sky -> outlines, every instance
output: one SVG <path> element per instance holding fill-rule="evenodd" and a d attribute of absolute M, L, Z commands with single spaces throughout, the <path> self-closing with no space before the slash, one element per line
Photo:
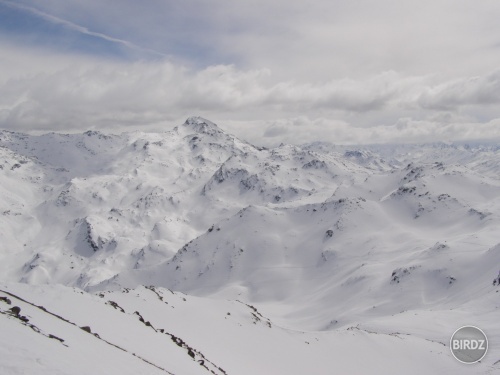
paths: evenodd
<path fill-rule="evenodd" d="M 168 130 L 194 115 L 205 117 L 231 133 L 259 145 L 324 141 L 342 144 L 404 142 L 424 142 L 486 139 L 500 140 L 500 4 L 497 0 L 317 0 L 305 1 L 151 0 L 140 2 L 133 0 L 0 0 L 0 128 L 24 132 L 79 132 L 91 129 L 107 132 Z"/>

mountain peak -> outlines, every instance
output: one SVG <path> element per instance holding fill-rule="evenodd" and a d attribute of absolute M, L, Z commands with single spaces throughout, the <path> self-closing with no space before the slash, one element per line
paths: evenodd
<path fill-rule="evenodd" d="M 213 135 L 224 132 L 214 123 L 210 121 L 199 116 L 191 116 L 184 122 L 183 127 L 185 128 L 189 128 L 197 132 L 197 133 L 201 133 L 209 135 Z"/>

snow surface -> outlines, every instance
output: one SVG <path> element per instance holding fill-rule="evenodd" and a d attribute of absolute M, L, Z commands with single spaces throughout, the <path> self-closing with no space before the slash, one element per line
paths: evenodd
<path fill-rule="evenodd" d="M 138 132 L 109 135 L 91 131 L 78 135 L 50 134 L 34 136 L 0 130 L 0 374 L 46 374 L 153 374 L 160 373 L 183 374 L 423 374 L 500 373 L 500 328 L 498 321 L 500 278 L 500 145 L 483 143 L 407 145 L 339 146 L 319 142 L 302 146 L 282 145 L 274 149 L 257 148 L 228 134 L 209 121 L 195 116 L 171 131 L 155 134 Z M 482 362 L 467 366 L 453 359 L 448 346 L 452 332 L 464 325 L 477 325 L 488 335 L 490 348 Z"/>

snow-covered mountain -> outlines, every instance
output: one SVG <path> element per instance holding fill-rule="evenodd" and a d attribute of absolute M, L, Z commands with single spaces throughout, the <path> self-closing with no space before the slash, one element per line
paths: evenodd
<path fill-rule="evenodd" d="M 228 134 L 206 119 L 193 117 L 171 131 L 156 134 L 139 132 L 108 135 L 100 133 L 28 135 L 0 130 L 0 308 L 2 373 L 133 373 L 215 374 L 448 373 L 493 373 L 500 370 L 498 311 L 500 282 L 500 145 L 492 143 L 350 146 L 337 146 L 319 142 L 301 146 L 282 145 L 273 149 L 255 147 Z M 452 332 L 467 323 L 481 327 L 490 339 L 490 351 L 480 364 L 465 367 L 452 358 L 448 345 Z M 80 359 L 95 356 L 95 364 Z"/>

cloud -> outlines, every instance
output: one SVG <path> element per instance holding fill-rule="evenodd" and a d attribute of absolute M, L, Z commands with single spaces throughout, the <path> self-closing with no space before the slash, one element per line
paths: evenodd
<path fill-rule="evenodd" d="M 176 125 L 191 115 L 201 115 L 256 143 L 279 143 L 283 141 L 295 143 L 325 139 L 335 142 L 375 142 L 412 140 L 461 139 L 466 136 L 481 138 L 497 136 L 500 98 L 500 71 L 494 71 L 482 76 L 456 78 L 449 80 L 439 76 L 406 76 L 394 71 L 384 72 L 365 79 L 334 79 L 318 83 L 306 83 L 290 80 L 277 82 L 269 69 L 239 69 L 233 65 L 219 65 L 198 69 L 166 60 L 130 63 L 75 56 L 47 54 L 3 44 L 1 49 L 6 52 L 0 77 L 0 127 L 20 131 L 81 131 L 91 128 L 114 131 L 131 130 L 157 130 Z"/>
<path fill-rule="evenodd" d="M 498 105 L 500 102 L 500 69 L 493 72 L 482 77 L 472 77 L 463 79 L 457 79 L 450 82 L 444 83 L 428 89 L 422 93 L 418 101 L 423 108 L 440 109 L 450 109 L 459 106 L 486 105 Z"/>
<path fill-rule="evenodd" d="M 446 74 L 466 74 L 471 71 L 484 73 L 495 68 L 500 51 L 493 46 L 499 42 L 493 31 L 500 31 L 500 27 L 494 14 L 498 15 L 500 8 L 499 2 L 489 1 L 477 3 L 445 0 L 413 2 L 409 0 L 395 1 L 377 1 L 363 0 L 354 2 L 345 0 L 305 2 L 279 0 L 267 6 L 258 0 L 253 7 L 243 7 L 244 11 L 238 11 L 241 2 L 228 5 L 225 12 L 215 6 L 208 16 L 216 18 L 228 28 L 232 27 L 237 31 L 214 35 L 214 48 L 224 47 L 252 67 L 266 66 L 281 80 L 292 77 L 298 80 L 318 81 L 348 77 L 355 79 L 365 78 L 387 71 L 398 71 L 409 75 Z M 477 59 L 479 53 L 486 58 Z M 242 24 L 235 28 L 234 23 Z"/>

